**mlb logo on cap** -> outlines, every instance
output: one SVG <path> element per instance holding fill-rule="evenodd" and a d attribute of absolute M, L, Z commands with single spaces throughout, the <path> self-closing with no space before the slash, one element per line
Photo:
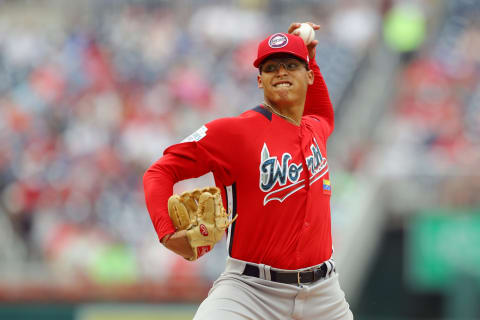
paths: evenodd
<path fill-rule="evenodd" d="M 283 34 L 279 33 L 271 36 L 268 42 L 270 47 L 273 48 L 281 48 L 287 45 L 288 43 L 288 38 Z"/>
<path fill-rule="evenodd" d="M 282 33 L 277 33 L 268 37 L 261 42 L 258 47 L 258 51 L 257 58 L 253 63 L 256 68 L 260 65 L 262 61 L 266 59 L 270 55 L 278 53 L 285 53 L 293 55 L 302 60 L 308 63 L 309 59 L 308 51 L 304 42 L 300 37 L 292 34 Z"/>

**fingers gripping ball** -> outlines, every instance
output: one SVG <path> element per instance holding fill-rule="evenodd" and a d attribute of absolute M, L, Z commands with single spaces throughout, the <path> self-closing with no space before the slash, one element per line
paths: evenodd
<path fill-rule="evenodd" d="M 190 260 L 195 260 L 211 250 L 214 246 L 222 237 L 229 224 L 228 217 L 223 207 L 221 195 L 219 189 L 215 187 L 200 189 L 196 189 L 190 192 L 182 193 L 180 196 L 176 195 L 171 196 L 168 202 L 168 210 L 173 223 L 177 230 L 187 230 L 187 238 L 194 252 L 194 257 Z"/>
<path fill-rule="evenodd" d="M 296 29 L 295 32 L 296 33 L 304 40 L 305 45 L 307 45 L 311 43 L 314 40 L 315 36 L 315 32 L 313 28 L 307 23 L 302 23 L 299 28 Z"/>

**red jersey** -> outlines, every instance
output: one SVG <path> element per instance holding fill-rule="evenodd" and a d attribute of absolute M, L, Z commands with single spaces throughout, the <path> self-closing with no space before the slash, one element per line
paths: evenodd
<path fill-rule="evenodd" d="M 203 175 L 212 171 L 217 186 L 221 189 L 225 208 L 239 217 L 229 228 L 227 234 L 228 253 L 233 258 L 283 269 L 296 269 L 317 265 L 329 259 L 332 253 L 330 206 L 331 188 L 326 148 L 327 139 L 333 130 L 333 110 L 324 81 L 314 58 L 309 66 L 314 72 L 314 84 L 308 88 L 305 110 L 299 127 L 261 106 L 245 112 L 237 117 L 218 119 L 207 124 L 182 142 L 166 149 L 163 156 L 146 171 L 144 178 L 144 184 L 147 207 L 159 238 L 175 231 L 168 214 L 167 201 L 173 190 L 173 184 L 178 181 Z"/>

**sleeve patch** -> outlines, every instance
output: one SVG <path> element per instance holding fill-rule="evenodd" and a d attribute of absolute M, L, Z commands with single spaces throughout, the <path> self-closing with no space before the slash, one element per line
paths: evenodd
<path fill-rule="evenodd" d="M 195 141 L 197 142 L 204 138 L 208 129 L 204 124 L 203 126 L 189 136 L 182 140 L 181 143 L 186 142 L 191 142 Z"/>

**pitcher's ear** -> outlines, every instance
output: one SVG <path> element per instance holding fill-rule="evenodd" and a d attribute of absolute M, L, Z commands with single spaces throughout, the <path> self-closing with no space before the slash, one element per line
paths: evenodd
<path fill-rule="evenodd" d="M 308 70 L 307 72 L 307 76 L 308 80 L 307 79 L 308 85 L 312 85 L 314 82 L 314 74 L 312 70 Z"/>
<path fill-rule="evenodd" d="M 263 88 L 263 83 L 260 75 L 257 75 L 257 82 L 258 88 Z"/>

